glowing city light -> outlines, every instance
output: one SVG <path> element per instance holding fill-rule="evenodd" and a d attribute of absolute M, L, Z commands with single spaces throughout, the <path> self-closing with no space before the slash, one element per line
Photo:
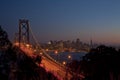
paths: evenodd
<path fill-rule="evenodd" d="M 44 53 L 40 52 L 40 56 L 41 55 Z"/>
<path fill-rule="evenodd" d="M 28 44 L 26 44 L 26 47 L 29 48 L 31 46 Z"/>
<path fill-rule="evenodd" d="M 67 64 L 65 63 L 67 62 L 63 61 L 63 65 Z"/>
<path fill-rule="evenodd" d="M 55 54 L 58 54 L 58 51 L 56 49 Z"/>
<path fill-rule="evenodd" d="M 68 55 L 68 58 L 71 59 L 71 57 L 72 56 Z"/>
<path fill-rule="evenodd" d="M 47 52 L 49 49 L 46 49 Z"/>

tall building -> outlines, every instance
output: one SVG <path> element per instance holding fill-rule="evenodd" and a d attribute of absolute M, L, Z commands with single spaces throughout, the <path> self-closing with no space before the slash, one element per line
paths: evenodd
<path fill-rule="evenodd" d="M 93 48 L 93 43 L 91 38 L 90 43 L 90 48 Z"/>

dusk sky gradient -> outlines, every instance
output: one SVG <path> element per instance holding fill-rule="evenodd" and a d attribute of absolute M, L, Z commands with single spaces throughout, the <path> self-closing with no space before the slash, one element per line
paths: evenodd
<path fill-rule="evenodd" d="M 14 34 L 14 33 L 18 31 L 18 23 L 19 19 L 27 19 L 30 21 L 30 25 L 33 31 L 37 38 L 40 42 L 45 42 L 51 40 L 75 40 L 76 38 L 80 38 L 81 41 L 86 42 L 87 42 L 92 38 L 94 42 L 100 43 L 119 44 L 120 44 L 120 0 L 0 0 L 0 24 L 3 28 L 3 29 L 7 31 L 9 36 L 11 40 L 13 40 Z"/>

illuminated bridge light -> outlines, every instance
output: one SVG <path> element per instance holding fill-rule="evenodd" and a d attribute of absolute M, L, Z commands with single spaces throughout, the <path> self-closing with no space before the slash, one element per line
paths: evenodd
<path fill-rule="evenodd" d="M 55 54 L 58 54 L 58 51 L 56 49 Z"/>
<path fill-rule="evenodd" d="M 14 44 L 18 46 L 20 44 L 18 42 L 14 43 Z"/>
<path fill-rule="evenodd" d="M 26 44 L 26 47 L 29 48 L 31 46 L 28 44 Z"/>
<path fill-rule="evenodd" d="M 35 52 L 38 50 L 34 49 L 34 53 Z"/>
<path fill-rule="evenodd" d="M 49 49 L 46 49 L 47 52 Z"/>
<path fill-rule="evenodd" d="M 67 62 L 63 61 L 63 65 L 66 65 L 66 63 Z"/>
<path fill-rule="evenodd" d="M 71 59 L 71 57 L 72 56 L 68 55 L 68 59 Z"/>
<path fill-rule="evenodd" d="M 40 52 L 40 56 L 41 55 L 44 53 Z"/>

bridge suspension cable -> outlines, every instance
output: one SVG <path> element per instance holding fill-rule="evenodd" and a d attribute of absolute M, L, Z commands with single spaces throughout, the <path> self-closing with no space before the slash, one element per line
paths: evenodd
<path fill-rule="evenodd" d="M 64 72 L 68 72 L 66 70 L 66 66 L 60 63 L 53 58 L 49 55 L 47 53 L 44 49 L 43 50 L 40 44 L 34 34 L 31 27 L 29 25 L 28 20 L 19 20 L 19 46 L 20 48 L 20 43 L 21 43 L 24 41 L 26 41 L 24 43 L 30 44 L 29 43 L 29 32 L 32 36 L 34 42 L 35 41 L 36 46 L 37 44 L 38 49 L 42 50 L 43 54 L 42 58 L 44 59 L 45 57 L 47 61 L 48 60 L 52 61 L 52 63 L 56 64 L 58 68 L 59 65 L 59 69 L 60 67 Z M 24 40 L 22 39 L 25 37 L 28 39 Z M 25 30 L 25 32 L 23 33 L 23 27 Z M 21 34 L 25 34 L 26 32 L 26 35 L 23 35 Z M 74 71 L 73 73 L 75 74 Z M 83 75 L 82 77 L 84 77 Z M 23 24 L 24 24 L 24 25 L 23 26 Z M 25 28 L 25 26 L 26 26 L 26 27 Z M 25 44 L 23 44 L 23 45 L 24 45 Z M 61 68 L 61 67 L 62 67 L 63 68 Z M 70 71 L 71 71 L 71 70 L 70 69 Z M 80 76 L 81 76 L 81 75 L 80 74 Z"/>
<path fill-rule="evenodd" d="M 35 41 L 35 44 L 43 51 L 44 55 L 56 63 L 62 66 L 64 65 L 62 65 L 51 57 L 51 56 L 48 55 L 44 49 L 42 49 L 40 45 L 33 32 L 31 27 L 29 25 L 30 32 L 32 36 L 34 41 Z"/>

